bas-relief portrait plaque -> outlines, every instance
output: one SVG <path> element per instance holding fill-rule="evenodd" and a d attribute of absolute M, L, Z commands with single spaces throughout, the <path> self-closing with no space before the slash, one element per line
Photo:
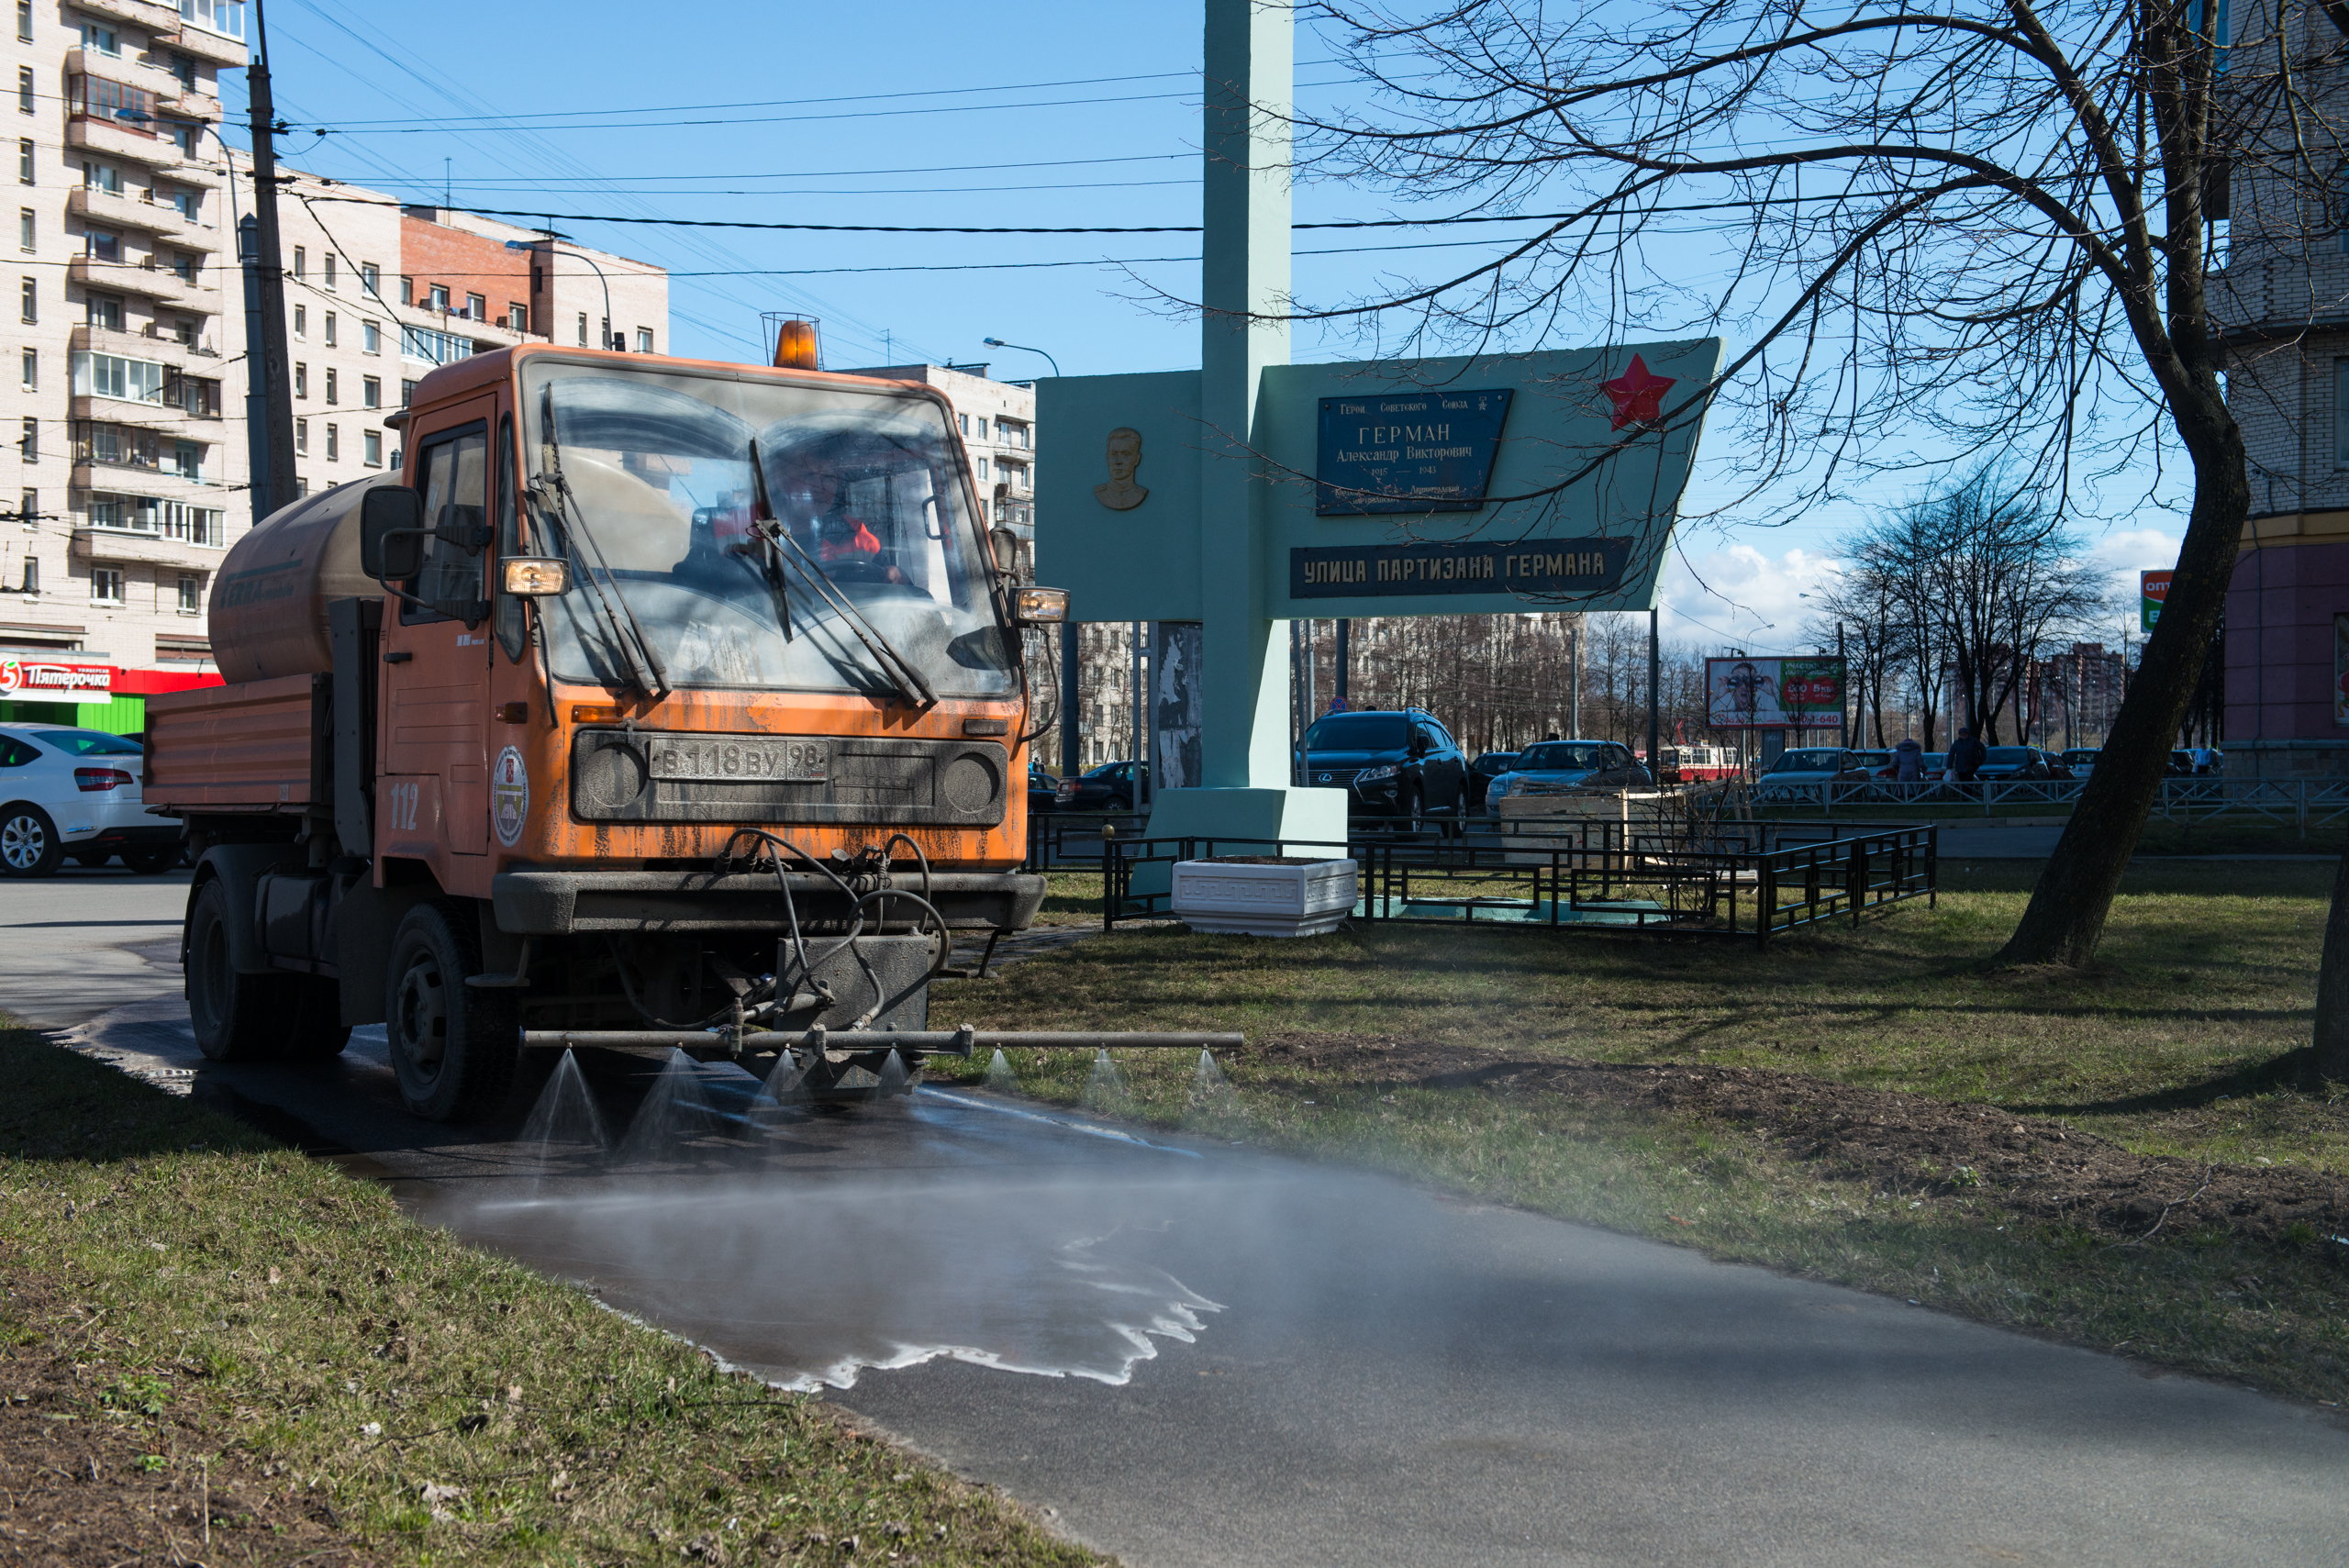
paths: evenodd
<path fill-rule="evenodd" d="M 1139 506 L 1147 497 L 1150 491 L 1135 483 L 1135 474 L 1142 458 L 1142 439 L 1138 430 L 1126 426 L 1110 430 L 1106 440 L 1105 459 L 1110 480 L 1093 488 L 1097 503 L 1112 510 L 1128 511 Z"/>

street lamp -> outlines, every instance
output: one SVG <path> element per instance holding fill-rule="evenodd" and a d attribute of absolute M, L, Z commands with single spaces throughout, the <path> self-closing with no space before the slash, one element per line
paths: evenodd
<path fill-rule="evenodd" d="M 983 339 L 983 343 L 991 347 L 1011 348 L 1022 351 L 1034 352 L 1046 359 L 1052 367 L 1052 372 L 1055 376 L 1061 375 L 1056 361 L 1048 351 L 1027 346 L 1012 344 L 999 339 L 989 337 Z"/>
<path fill-rule="evenodd" d="M 608 350 L 614 347 L 614 333 L 607 280 L 593 259 L 583 251 L 573 253 L 585 261 L 596 274 L 603 288 L 604 312 L 601 347 Z M 507 240 L 504 247 L 510 250 L 529 252 L 536 250 L 538 241 Z M 550 245 L 562 237 L 549 232 L 546 239 Z M 550 247 L 549 254 L 551 261 L 554 253 Z"/>

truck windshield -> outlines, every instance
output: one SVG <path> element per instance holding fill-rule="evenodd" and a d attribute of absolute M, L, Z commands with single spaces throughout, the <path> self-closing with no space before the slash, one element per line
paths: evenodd
<path fill-rule="evenodd" d="M 540 601 L 552 673 L 558 679 L 624 688 L 631 683 L 630 617 L 669 685 L 858 692 L 878 696 L 902 691 L 872 640 L 910 663 L 940 696 L 1008 696 L 1017 684 L 941 406 L 925 395 L 797 384 L 751 375 L 571 364 L 536 357 L 525 362 L 521 400 L 534 535 L 525 549 L 571 559 L 573 584 L 562 597 Z M 841 613 L 841 600 L 865 620 L 864 635 Z M 753 483 L 751 452 L 757 452 L 764 485 Z"/>

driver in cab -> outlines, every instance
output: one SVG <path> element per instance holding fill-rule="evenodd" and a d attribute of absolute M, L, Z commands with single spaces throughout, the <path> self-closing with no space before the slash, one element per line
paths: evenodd
<path fill-rule="evenodd" d="M 797 515 L 785 523 L 793 538 L 829 572 L 843 568 L 863 568 L 859 574 L 896 584 L 907 583 L 907 577 L 892 560 L 884 541 L 864 517 L 851 510 L 840 470 L 822 462 L 804 462 L 796 465 L 787 491 L 786 507 Z"/>

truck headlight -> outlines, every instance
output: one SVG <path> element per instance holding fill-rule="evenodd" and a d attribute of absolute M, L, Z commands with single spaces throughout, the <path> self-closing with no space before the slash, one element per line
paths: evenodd
<path fill-rule="evenodd" d="M 569 585 L 569 563 L 562 558 L 514 556 L 500 562 L 502 592 L 511 595 L 531 597 L 562 595 Z"/>
<path fill-rule="evenodd" d="M 1065 589 L 1029 586 L 1017 589 L 1013 596 L 1013 614 L 1015 621 L 1023 626 L 1058 625 L 1067 622 L 1069 595 Z"/>

